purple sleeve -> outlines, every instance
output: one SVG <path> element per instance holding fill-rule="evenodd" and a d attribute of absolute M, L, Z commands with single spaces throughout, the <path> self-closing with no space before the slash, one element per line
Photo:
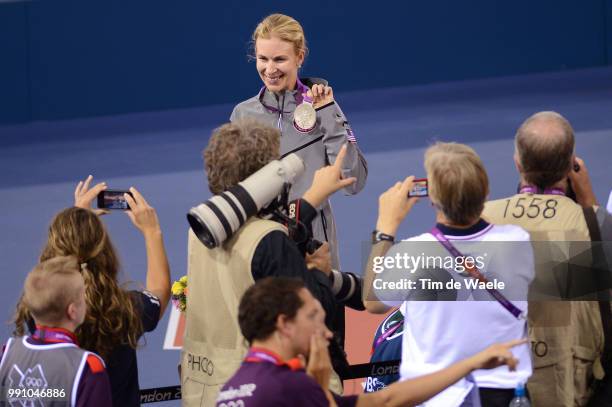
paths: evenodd
<path fill-rule="evenodd" d="M 110 382 L 105 369 L 97 373 L 93 373 L 86 362 L 77 391 L 77 407 L 103 407 L 112 406 L 112 400 Z"/>

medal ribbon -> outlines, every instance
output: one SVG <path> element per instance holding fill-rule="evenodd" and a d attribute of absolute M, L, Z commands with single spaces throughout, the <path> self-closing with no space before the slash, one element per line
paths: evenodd
<path fill-rule="evenodd" d="M 52 328 L 37 325 L 35 332 L 30 336 L 34 339 L 41 340 L 48 342 L 61 343 L 70 343 L 77 344 L 77 340 L 74 334 L 62 329 Z"/>
<path fill-rule="evenodd" d="M 524 313 L 519 309 L 502 294 L 497 289 L 491 288 L 487 288 L 486 291 L 504 307 L 509 312 L 518 319 L 525 319 Z M 449 253 L 455 257 L 464 257 L 460 251 L 455 247 L 437 227 L 433 227 L 430 233 L 446 248 Z M 465 265 L 466 271 L 473 278 L 486 284 L 488 281 L 474 265 Z"/>
<path fill-rule="evenodd" d="M 555 195 L 564 196 L 566 195 L 564 191 L 560 189 L 556 188 L 546 189 L 542 190 L 533 186 L 529 185 L 520 188 L 519 193 L 539 194 L 550 195 Z"/>
<path fill-rule="evenodd" d="M 313 100 L 312 98 L 308 96 L 308 92 L 309 88 L 301 82 L 299 78 L 297 78 L 297 88 L 298 92 L 296 96 L 296 100 L 297 104 L 305 103 L 309 103 L 312 104 Z"/>
<path fill-rule="evenodd" d="M 301 82 L 298 77 L 296 85 L 297 93 L 295 97 L 297 105 L 301 104 L 303 102 L 310 103 L 314 100 L 307 95 L 309 88 Z M 273 113 L 281 113 L 281 110 L 276 107 L 274 107 L 263 102 L 263 94 L 267 88 L 263 85 L 259 92 L 259 99 L 263 106 L 268 110 Z M 291 113 L 283 111 L 282 113 Z"/>

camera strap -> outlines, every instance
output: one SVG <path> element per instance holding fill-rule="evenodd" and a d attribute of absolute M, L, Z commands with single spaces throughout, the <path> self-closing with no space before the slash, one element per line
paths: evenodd
<path fill-rule="evenodd" d="M 525 314 L 510 301 L 500 292 L 494 288 L 486 288 L 486 291 L 517 319 L 524 319 L 526 318 Z M 430 232 L 450 254 L 457 258 L 465 258 L 461 252 L 454 246 L 438 228 L 434 227 Z M 471 277 L 485 284 L 489 282 L 477 268 L 472 264 L 464 264 L 466 271 Z"/>

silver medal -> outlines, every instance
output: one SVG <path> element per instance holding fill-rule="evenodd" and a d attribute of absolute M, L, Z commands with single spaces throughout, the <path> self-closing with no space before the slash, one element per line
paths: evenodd
<path fill-rule="evenodd" d="M 294 124 L 297 130 L 303 132 L 308 132 L 312 130 L 315 126 L 316 122 L 316 111 L 311 103 L 304 102 L 298 105 L 294 112 Z"/>

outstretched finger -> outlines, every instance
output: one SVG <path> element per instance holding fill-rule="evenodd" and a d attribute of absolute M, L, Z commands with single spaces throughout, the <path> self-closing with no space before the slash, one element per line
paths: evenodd
<path fill-rule="evenodd" d="M 75 203 L 77 199 L 78 201 L 79 195 L 80 197 L 82 187 L 83 185 L 83 181 L 79 181 L 79 182 L 76 187 L 74 191 L 74 193 Z"/>
<path fill-rule="evenodd" d="M 315 334 L 312 334 L 310 340 L 310 341 L 309 364 L 314 365 L 314 363 L 318 362 L 318 352 L 319 348 L 316 336 Z"/>
<path fill-rule="evenodd" d="M 90 184 L 93 179 L 93 176 L 91 175 L 89 175 L 86 179 L 82 187 L 81 193 L 82 192 L 87 192 L 89 188 Z"/>
<path fill-rule="evenodd" d="M 130 187 L 130 191 L 133 195 L 135 200 L 143 204 L 148 205 L 148 203 L 141 193 L 133 187 Z"/>
<path fill-rule="evenodd" d="M 96 196 L 102 191 L 108 188 L 105 182 L 101 182 L 101 183 L 96 184 L 93 188 L 86 192 L 86 194 L 92 198 L 95 196 Z"/>
<path fill-rule="evenodd" d="M 341 170 L 343 163 L 345 157 L 347 152 L 347 146 L 345 143 L 341 148 L 337 155 L 336 159 L 333 165 L 336 169 Z"/>
<path fill-rule="evenodd" d="M 138 205 L 134 198 L 129 194 L 125 192 L 124 196 L 129 206 L 132 211 L 137 208 Z"/>
<path fill-rule="evenodd" d="M 523 338 L 521 339 L 517 339 L 502 343 L 501 345 L 504 347 L 509 349 L 517 346 L 520 345 L 527 343 L 528 339 L 527 338 Z"/>

